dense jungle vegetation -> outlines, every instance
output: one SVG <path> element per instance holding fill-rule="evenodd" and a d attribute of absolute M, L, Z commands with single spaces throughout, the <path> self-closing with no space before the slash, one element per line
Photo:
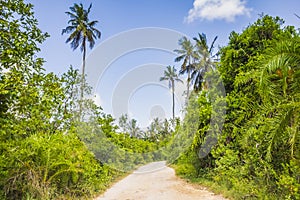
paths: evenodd
<path fill-rule="evenodd" d="M 104 190 L 118 177 L 142 164 L 158 160 L 168 160 L 173 163 L 177 174 L 196 182 L 207 185 L 233 199 L 300 199 L 300 123 L 299 119 L 300 105 L 300 38 L 299 31 L 294 27 L 284 25 L 284 21 L 278 17 L 263 15 L 255 23 L 251 24 L 240 33 L 231 32 L 228 45 L 219 49 L 217 55 L 213 55 L 216 36 L 209 46 L 205 34 L 200 34 L 191 41 L 184 37 L 179 41 L 181 48 L 174 51 L 179 54 L 175 61 L 180 63 L 179 75 L 170 65 L 161 79 L 171 81 L 174 90 L 174 82 L 183 74 L 187 74 L 187 102 L 185 118 L 181 121 L 176 118 L 163 121 L 155 119 L 147 130 L 140 130 L 135 119 L 130 119 L 125 115 L 120 118 L 118 124 L 112 116 L 103 112 L 91 99 L 83 98 L 83 94 L 91 94 L 91 88 L 85 84 L 84 74 L 72 67 L 65 73 L 59 76 L 53 73 L 47 73 L 43 67 L 44 60 L 37 57 L 39 46 L 50 36 L 38 28 L 38 21 L 34 16 L 33 5 L 21 1 L 0 1 L 0 157 L 0 199 L 90 199 Z M 80 11 L 80 4 L 71 11 Z M 83 62 L 85 58 L 84 47 Z"/>
<path fill-rule="evenodd" d="M 210 186 L 235 199 L 300 199 L 300 138 L 299 131 L 300 125 L 299 116 L 300 106 L 299 102 L 300 94 L 300 40 L 299 31 L 291 26 L 285 26 L 283 20 L 277 17 L 265 15 L 239 33 L 232 32 L 229 37 L 229 42 L 227 46 L 221 48 L 218 54 L 219 60 L 214 63 L 215 68 L 206 73 L 202 86 L 203 90 L 191 99 L 198 102 L 198 110 L 187 108 L 187 117 L 192 114 L 199 116 L 198 129 L 193 140 L 193 144 L 188 151 L 177 160 L 176 169 L 178 174 L 197 182 Z M 218 79 L 213 82 L 217 82 L 220 78 L 226 91 L 226 97 L 220 93 L 216 92 L 214 87 L 206 90 L 204 86 L 212 80 L 212 74 L 218 74 Z M 208 139 L 207 135 L 211 135 L 218 140 L 216 144 L 205 157 L 201 157 L 201 147 Z M 226 104 L 226 114 L 223 119 L 217 117 L 215 121 L 225 120 L 221 123 L 212 123 L 211 119 L 216 114 L 222 115 L 222 108 Z M 195 62 L 195 69 L 206 66 L 199 62 Z M 227 102 L 219 104 L 223 101 Z"/>
<path fill-rule="evenodd" d="M 100 148 L 109 142 L 116 144 L 121 150 L 139 153 L 157 150 L 158 143 L 154 139 L 144 140 L 131 137 L 128 132 L 120 133 L 111 116 L 103 113 L 101 108 L 97 107 L 91 99 L 81 99 L 81 91 L 88 94 L 91 88 L 85 85 L 82 91 L 82 75 L 72 67 L 65 73 L 60 76 L 53 73 L 46 73 L 43 67 L 44 60 L 35 56 L 40 50 L 38 46 L 49 36 L 38 28 L 38 22 L 33 13 L 33 5 L 27 4 L 22 1 L 0 1 L 0 25 L 1 29 L 0 36 L 0 67 L 1 71 L 0 84 L 0 157 L 0 199 L 72 199 L 89 198 L 107 188 L 113 179 L 125 173 L 121 169 L 131 170 L 134 165 L 152 161 L 151 157 L 136 157 L 132 154 L 128 154 L 126 158 L 122 155 L 123 151 L 116 152 L 122 154 L 116 159 L 123 159 L 112 162 L 120 165 L 116 166 L 109 166 L 97 159 L 95 154 L 103 153 Z M 112 149 L 106 149 L 106 153 L 113 153 Z M 100 143 L 88 143 L 92 139 Z M 125 128 L 131 122 L 125 121 Z M 169 127 L 169 121 L 165 125 Z M 106 155 L 100 155 L 102 159 Z"/>

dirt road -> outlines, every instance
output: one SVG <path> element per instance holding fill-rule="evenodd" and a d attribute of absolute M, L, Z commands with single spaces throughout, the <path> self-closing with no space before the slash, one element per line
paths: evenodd
<path fill-rule="evenodd" d="M 139 168 L 139 169 L 114 185 L 109 189 L 101 196 L 95 199 L 98 200 L 226 200 L 220 196 L 217 196 L 203 188 L 193 186 L 189 184 L 175 176 L 175 171 L 171 168 L 166 166 L 165 162 L 154 162 Z"/>

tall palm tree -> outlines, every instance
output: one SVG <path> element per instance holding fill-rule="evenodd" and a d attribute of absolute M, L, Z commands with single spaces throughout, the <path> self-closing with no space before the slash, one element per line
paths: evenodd
<path fill-rule="evenodd" d="M 172 88 L 172 107 L 173 119 L 175 119 L 175 81 L 183 83 L 183 81 L 182 80 L 178 78 L 178 73 L 177 75 L 176 70 L 174 66 L 167 66 L 167 68 L 164 72 L 164 76 L 162 77 L 160 77 L 160 81 L 165 81 L 165 80 L 169 81 L 169 88 Z"/>
<path fill-rule="evenodd" d="M 196 41 L 196 51 L 197 53 L 195 57 L 196 59 L 195 68 L 191 76 L 191 79 L 194 80 L 194 90 L 199 92 L 202 88 L 202 84 L 204 80 L 204 77 L 205 73 L 212 69 L 214 69 L 214 63 L 212 59 L 213 57 L 212 53 L 213 53 L 214 44 L 216 41 L 218 37 L 216 36 L 210 46 L 208 46 L 206 35 L 203 32 L 202 34 L 198 33 L 199 38 L 194 37 L 193 39 Z"/>
<path fill-rule="evenodd" d="M 195 55 L 195 51 L 194 46 L 191 41 L 187 39 L 188 38 L 184 36 L 179 40 L 179 44 L 181 47 L 181 49 L 178 49 L 174 50 L 179 56 L 175 58 L 175 62 L 179 62 L 183 61 L 181 65 L 181 68 L 179 72 L 181 75 L 186 73 L 188 74 L 187 83 L 187 92 L 186 103 L 188 100 L 190 91 L 191 73 L 194 68 L 193 62 Z"/>
<path fill-rule="evenodd" d="M 95 25 L 99 22 L 97 21 L 90 21 L 89 18 L 89 14 L 91 10 L 92 6 L 92 4 L 90 4 L 87 10 L 84 9 L 82 3 L 78 4 L 75 3 L 71 8 L 70 6 L 70 11 L 66 12 L 65 13 L 71 18 L 68 22 L 69 26 L 62 30 L 62 34 L 66 34 L 64 33 L 70 34 L 66 41 L 66 43 L 70 43 L 73 50 L 77 49 L 80 45 L 80 49 L 83 54 L 83 58 L 82 59 L 83 63 L 82 70 L 81 96 L 81 100 L 83 97 L 84 82 L 85 70 L 86 50 L 86 46 L 88 42 L 91 50 L 93 48 L 95 44 L 95 40 L 100 38 L 101 36 L 101 32 L 95 28 Z"/>

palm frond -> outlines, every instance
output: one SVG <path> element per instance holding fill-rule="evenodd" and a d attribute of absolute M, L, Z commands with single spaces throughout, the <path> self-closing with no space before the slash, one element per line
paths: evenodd
<path fill-rule="evenodd" d="M 280 110 L 282 111 L 280 112 L 277 111 L 277 115 L 276 115 L 273 117 L 271 122 L 273 123 L 268 134 L 269 141 L 267 149 L 267 153 L 266 155 L 268 160 L 271 161 L 272 159 L 272 150 L 274 149 L 274 145 L 277 145 L 277 141 L 280 137 L 286 130 L 293 115 L 293 109 L 289 108 L 291 109 L 284 110 Z M 268 127 L 270 126 L 269 124 Z"/>
<path fill-rule="evenodd" d="M 184 56 L 186 55 L 181 55 L 175 58 L 175 62 L 179 62 L 186 57 Z M 175 51 L 175 50 L 174 49 L 174 51 Z"/>
<path fill-rule="evenodd" d="M 91 2 L 87 10 L 87 14 L 89 14 L 92 7 L 92 3 Z"/>
<path fill-rule="evenodd" d="M 159 81 L 160 80 L 161 81 L 170 80 L 166 77 L 160 77 Z"/>
<path fill-rule="evenodd" d="M 82 39 L 83 39 L 81 33 L 77 31 L 78 32 L 74 31 L 76 32 L 73 32 L 67 40 L 66 43 L 67 41 L 67 43 L 71 41 L 71 46 L 73 50 L 77 49 L 78 48 L 80 43 L 81 43 Z"/>
<path fill-rule="evenodd" d="M 255 70 L 252 70 L 245 73 L 241 72 L 236 76 L 234 83 L 234 86 L 237 87 L 242 87 L 243 85 L 247 85 L 249 83 L 253 80 L 257 79 L 258 75 L 259 77 L 259 72 Z"/>
<path fill-rule="evenodd" d="M 214 43 L 215 43 L 218 37 L 219 36 L 216 36 L 211 44 L 210 48 L 209 49 L 209 53 L 212 54 L 212 51 L 214 47 Z"/>
<path fill-rule="evenodd" d="M 74 26 L 67 26 L 66 28 L 62 30 L 62 34 L 69 33 L 73 31 L 75 31 L 73 30 L 77 28 Z"/>
<path fill-rule="evenodd" d="M 72 19 L 76 19 L 78 17 L 73 13 L 68 11 L 64 13 L 66 14 Z"/>
<path fill-rule="evenodd" d="M 70 11 L 66 12 L 66 14 L 71 18 L 68 22 L 69 26 L 62 30 L 62 34 L 69 33 L 71 33 L 69 37 L 67 38 L 66 43 L 67 43 L 71 42 L 71 46 L 73 50 L 77 49 L 81 44 L 81 50 L 82 52 L 85 47 L 86 43 L 86 39 L 89 44 L 89 48 L 93 48 L 95 44 L 95 39 L 97 39 L 101 37 L 101 32 L 94 27 L 98 22 L 97 20 L 89 22 L 88 15 L 89 14 L 92 7 L 92 4 L 90 4 L 87 10 L 85 10 L 82 3 L 78 4 L 75 3 L 71 8 L 70 6 Z"/>
<path fill-rule="evenodd" d="M 181 49 L 175 49 L 174 52 L 178 54 L 185 54 L 185 50 Z"/>

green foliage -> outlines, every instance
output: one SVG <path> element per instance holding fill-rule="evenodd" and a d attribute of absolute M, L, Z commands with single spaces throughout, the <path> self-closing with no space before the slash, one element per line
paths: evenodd
<path fill-rule="evenodd" d="M 87 123 L 84 123 L 77 127 L 76 129 L 80 137 L 85 143 L 89 149 L 94 153 L 95 157 L 112 168 L 121 171 L 130 171 L 141 165 L 146 163 L 155 161 L 164 160 L 163 151 L 162 153 L 160 149 L 166 140 L 158 141 L 151 141 L 150 138 L 139 138 L 131 135 L 127 133 L 117 133 L 117 127 L 113 125 L 114 120 L 110 117 L 112 116 L 102 115 L 94 119 L 97 121 L 91 121 Z M 98 125 L 101 124 L 101 127 Z"/>
<path fill-rule="evenodd" d="M 206 157 L 195 157 L 192 153 L 204 144 L 208 133 L 213 128 L 211 122 L 214 116 L 210 107 L 212 102 L 221 101 L 221 98 L 216 98 L 212 101 L 208 101 L 202 94 L 198 95 L 199 107 L 203 109 L 198 113 L 200 125 L 194 139 L 193 147 L 184 155 L 182 159 L 178 159 L 178 172 L 192 179 L 198 176 L 217 183 L 223 188 L 227 188 L 231 197 L 238 199 L 300 199 L 299 194 L 300 175 L 299 154 L 300 150 L 299 125 L 299 71 L 300 62 L 299 35 L 293 27 L 283 27 L 283 20 L 277 17 L 263 16 L 254 23 L 250 25 L 240 34 L 232 32 L 229 38 L 229 44 L 220 50 L 221 60 L 217 67 L 223 80 L 226 91 L 226 97 L 227 109 L 222 134 L 218 138 L 218 142 Z M 196 111 L 188 110 L 187 117 Z M 199 174 L 195 175 L 194 170 L 199 170 Z M 210 89 L 207 94 L 214 92 Z"/>
<path fill-rule="evenodd" d="M 13 143 L 7 144 L 6 150 L 2 155 L 7 162 L 5 166 L 1 171 L 6 173 L 8 177 L 2 177 L 1 181 L 4 186 L 4 192 L 7 199 L 22 199 L 26 196 L 35 199 L 47 199 L 60 198 L 61 195 L 66 194 L 74 199 L 83 196 L 90 196 L 96 191 L 100 189 L 104 189 L 110 178 L 107 170 L 99 165 L 92 155 L 86 148 L 84 144 L 73 134 L 69 133 L 65 135 L 61 133 L 49 134 L 41 133 L 43 134 L 35 134 L 25 139 L 18 142 L 18 147 Z"/>
<path fill-rule="evenodd" d="M 100 108 L 90 99 L 83 99 L 83 93 L 90 95 L 91 88 L 84 83 L 84 73 L 80 76 L 77 69 L 70 68 L 68 72 L 59 77 L 52 73 L 45 73 L 42 59 L 35 56 L 39 50 L 38 45 L 44 41 L 48 35 L 40 30 L 32 10 L 33 6 L 22 1 L 0 1 L 0 43 L 0 199 L 72 199 L 91 198 L 94 194 L 104 190 L 115 177 L 121 174 L 120 170 L 128 171 L 144 163 L 168 158 L 170 162 L 176 161 L 177 174 L 192 179 L 203 178 L 207 181 L 212 181 L 227 189 L 232 197 L 239 199 L 300 199 L 300 143 L 299 130 L 300 94 L 300 34 L 292 27 L 283 27 L 283 20 L 277 17 L 263 16 L 241 33 L 232 32 L 229 38 L 229 44 L 220 50 L 220 61 L 216 66 L 217 70 L 205 70 L 204 75 L 200 69 L 216 65 L 209 59 L 211 52 L 208 48 L 205 35 L 199 35 L 198 44 L 198 52 L 210 62 L 202 62 L 190 63 L 191 44 L 186 40 L 187 48 L 177 51 L 181 54 L 176 60 L 184 59 L 183 70 L 194 64 L 198 64 L 198 73 L 201 82 L 196 89 L 203 89 L 199 93 L 191 93 L 186 111 L 185 119 L 181 122 L 177 119 L 161 122 L 157 119 L 153 121 L 148 130 L 144 132 L 139 129 L 135 120 L 124 119 L 123 133 L 119 132 L 112 116 L 104 114 Z M 170 80 L 173 86 L 178 77 L 170 66 L 162 80 Z M 80 15 L 85 18 L 91 8 L 86 11 L 76 4 Z M 222 91 L 222 77 L 226 91 Z M 76 40 L 73 47 L 78 47 Z M 66 27 L 70 32 L 74 29 Z"/>
<path fill-rule="evenodd" d="M 300 191 L 299 193 L 300 187 L 300 181 L 299 183 L 300 175 L 300 167 L 299 160 L 291 160 L 289 164 L 283 164 L 283 171 L 279 178 L 278 179 L 278 184 L 280 188 L 282 188 L 283 195 L 285 199 L 300 199 Z"/>
<path fill-rule="evenodd" d="M 200 173 L 205 173 L 201 170 L 206 170 L 206 168 L 201 166 L 201 164 L 198 160 L 198 156 L 196 151 L 192 150 L 188 150 L 190 151 L 187 151 L 179 157 L 176 161 L 176 165 L 174 165 L 175 171 L 176 171 L 176 175 L 187 178 L 192 179 L 199 176 Z"/>
<path fill-rule="evenodd" d="M 0 25 L 1 29 L 0 38 L 0 98 L 0 199 L 76 199 L 89 198 L 105 189 L 113 179 L 122 173 L 96 159 L 97 153 L 103 153 L 99 151 L 91 152 L 89 144 L 84 141 L 90 139 L 100 139 L 98 144 L 114 143 L 124 151 L 136 152 L 140 156 L 120 159 L 119 163 L 123 166 L 127 164 L 138 164 L 153 160 L 150 156 L 142 157 L 142 153 L 158 148 L 157 144 L 131 137 L 125 134 L 117 134 L 117 128 L 113 123 L 114 119 L 110 116 L 102 113 L 101 108 L 97 107 L 91 99 L 80 98 L 80 91 L 90 95 L 91 88 L 86 85 L 82 86 L 81 81 L 84 80 L 75 69 L 71 67 L 68 72 L 59 77 L 52 73 L 46 73 L 42 67 L 44 59 L 36 58 L 36 54 L 39 50 L 38 45 L 44 41 L 48 35 L 43 33 L 37 26 L 37 21 L 32 10 L 33 6 L 22 1 L 0 1 Z M 82 132 L 88 132 L 82 138 Z"/>
<path fill-rule="evenodd" d="M 1 72 L 3 68 L 10 69 L 15 68 L 20 69 L 22 65 L 26 64 L 28 66 L 35 68 L 33 64 L 33 55 L 40 50 L 37 45 L 44 41 L 48 35 L 47 33 L 43 33 L 37 26 L 38 22 L 34 17 L 32 10 L 33 6 L 32 4 L 27 4 L 22 1 L 17 1 L 1 1 L 0 4 L 1 11 L 0 16 L 0 43 L 1 41 L 0 50 L 0 56 L 1 64 L 0 66 Z M 37 59 L 35 65 L 40 66 L 41 59 Z M 30 69 L 23 68 L 24 72 L 25 71 Z"/>
<path fill-rule="evenodd" d="M 250 25 L 240 34 L 232 32 L 229 37 L 229 44 L 220 50 L 221 60 L 221 65 L 217 68 L 221 72 L 223 81 L 227 92 L 231 92 L 233 89 L 235 79 L 238 74 L 248 72 L 258 67 L 255 63 L 260 57 L 259 55 L 271 44 L 284 38 L 290 38 L 296 31 L 291 27 L 287 27 L 280 29 L 284 22 L 283 20 L 278 17 L 273 18 L 273 17 L 266 15 L 257 20 L 254 24 Z"/>

